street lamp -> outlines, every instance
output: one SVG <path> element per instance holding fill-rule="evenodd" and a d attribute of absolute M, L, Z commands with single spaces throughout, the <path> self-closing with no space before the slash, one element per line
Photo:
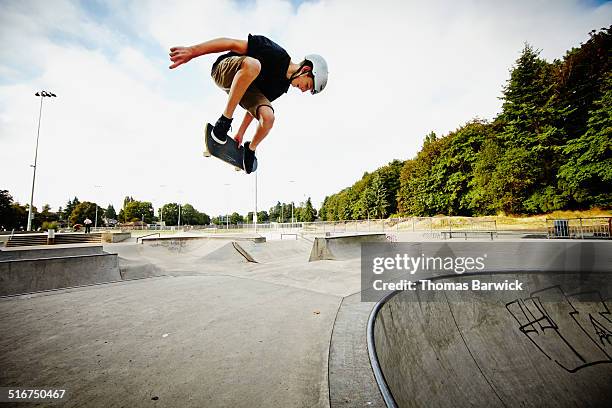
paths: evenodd
<path fill-rule="evenodd" d="M 160 209 L 160 226 L 163 226 L 163 203 Z M 159 185 L 160 188 L 164 188 L 167 186 L 165 185 Z M 163 202 L 163 199 L 162 200 Z"/>
<path fill-rule="evenodd" d="M 257 207 L 257 192 L 258 194 L 257 187 L 258 187 L 257 182 L 257 172 L 255 172 L 255 209 L 253 217 L 254 231 L 256 234 L 257 232 L 257 224 L 258 220 Z"/>
<path fill-rule="evenodd" d="M 179 201 L 178 214 L 178 220 L 177 224 L 178 228 L 180 228 L 181 216 L 181 204 Z"/>
<path fill-rule="evenodd" d="M 229 204 L 227 205 L 226 214 L 226 230 L 229 231 L 229 216 L 227 212 L 229 208 Z M 224 183 L 224 186 L 228 187 L 232 185 L 229 183 Z"/>
<path fill-rule="evenodd" d="M 96 206 L 95 216 L 94 229 L 97 229 L 97 224 L 98 208 L 97 199 L 95 204 Z M 98 185 L 94 185 L 94 188 L 101 188 L 104 186 Z M 96 195 L 97 197 L 97 194 Z"/>
<path fill-rule="evenodd" d="M 294 216 L 294 203 L 292 200 L 291 205 L 291 209 L 292 207 L 291 214 L 291 228 L 293 228 Z M 295 180 L 289 180 L 289 183 L 295 183 Z"/>
<path fill-rule="evenodd" d="M 181 203 L 183 196 L 183 192 L 182 190 L 178 190 L 179 198 L 180 198 L 178 212 L 178 219 L 177 226 L 180 230 L 181 222 Z"/>
<path fill-rule="evenodd" d="M 39 142 L 40 129 L 42 109 L 42 103 L 44 97 L 55 97 L 57 96 L 53 93 L 45 91 L 40 91 L 35 94 L 35 96 L 39 96 L 40 98 L 39 118 L 37 135 L 34 165 L 30 165 L 33 167 L 33 175 L 30 204 L 28 216 L 27 231 L 31 231 L 32 215 L 33 199 L 36 174 L 37 162 L 37 158 Z"/>

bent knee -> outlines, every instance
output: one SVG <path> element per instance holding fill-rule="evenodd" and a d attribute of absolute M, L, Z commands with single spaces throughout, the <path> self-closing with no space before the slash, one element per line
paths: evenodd
<path fill-rule="evenodd" d="M 260 61 L 254 58 L 250 57 L 246 57 L 242 62 L 241 69 L 246 71 L 246 72 L 255 76 L 259 74 L 261 70 L 261 65 Z"/>
<path fill-rule="evenodd" d="M 261 124 L 262 127 L 267 130 L 270 130 L 273 126 L 275 118 L 274 112 L 272 108 L 264 105 L 265 106 L 260 106 L 258 113 L 259 115 L 259 120 Z"/>

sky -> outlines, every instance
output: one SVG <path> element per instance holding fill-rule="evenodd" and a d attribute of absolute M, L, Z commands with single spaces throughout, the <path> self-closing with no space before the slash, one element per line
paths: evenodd
<path fill-rule="evenodd" d="M 56 0 L 0 0 L 0 151 L 0 189 L 6 189 L 21 204 L 29 203 L 40 105 L 39 90 L 53 91 L 58 97 L 43 99 L 34 201 L 37 209 L 48 203 L 55 211 L 73 197 L 120 209 L 125 196 L 153 203 L 155 209 L 167 202 L 187 203 L 212 216 L 235 211 L 244 214 L 254 209 L 256 181 L 258 211 L 270 209 L 278 201 L 300 203 L 310 196 L 317 209 L 325 199 L 394 159 L 409 160 L 420 150 L 424 136 L 431 131 L 444 136 L 474 118 L 493 119 L 501 109 L 500 93 L 526 41 L 551 62 L 588 39 L 588 31 L 608 26 L 612 19 L 612 2 L 579 0 L 497 1 L 307 0 L 194 1 Z M 238 172 L 220 160 L 202 157 L 204 123 L 214 122 L 223 110 L 227 97 L 209 77 L 216 54 L 202 56 L 170 71 L 169 48 L 176 45 L 194 45 L 216 37 L 246 39 L 249 33 L 265 35 L 285 48 L 295 63 L 311 52 L 323 55 L 329 64 L 329 82 L 323 93 L 312 95 L 293 88 L 273 103 L 276 115 L 274 129 L 258 147 L 258 176 Z M 244 113 L 239 107 L 235 114 L 236 130 Z M 244 138 L 249 141 L 255 131 L 253 124 Z"/>

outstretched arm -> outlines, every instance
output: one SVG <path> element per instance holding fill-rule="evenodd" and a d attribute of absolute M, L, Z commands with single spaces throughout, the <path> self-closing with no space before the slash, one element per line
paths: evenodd
<path fill-rule="evenodd" d="M 245 40 L 240 40 L 228 38 L 218 38 L 200 44 L 188 47 L 179 46 L 171 47 L 169 55 L 173 64 L 168 68 L 173 69 L 189 61 L 193 58 L 203 55 L 220 52 L 231 51 L 241 54 L 246 54 L 248 42 Z"/>
<path fill-rule="evenodd" d="M 249 112 L 246 112 L 240 127 L 234 138 L 238 144 L 239 145 L 241 145 L 243 140 L 244 134 L 254 118 L 253 117 Z"/>

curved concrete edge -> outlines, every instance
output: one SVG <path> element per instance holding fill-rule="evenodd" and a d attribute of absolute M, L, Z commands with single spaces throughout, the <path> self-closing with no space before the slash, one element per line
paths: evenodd
<path fill-rule="evenodd" d="M 371 310 L 375 302 L 360 302 L 360 291 L 342 298 L 335 317 L 329 344 L 328 370 L 329 408 L 362 407 L 385 408 L 385 404 L 372 370 L 367 348 L 366 327 Z"/>
<path fill-rule="evenodd" d="M 379 389 L 388 408 L 399 408 L 390 389 L 381 367 L 376 350 L 375 331 L 376 325 L 376 321 L 380 312 L 384 306 L 396 296 L 405 291 L 397 290 L 386 294 L 373 307 L 368 320 L 367 329 L 367 338 L 368 352 L 373 372 Z M 536 275 L 544 273 L 540 270 L 533 270 L 518 272 L 515 270 L 505 270 L 503 271 L 468 273 L 461 275 L 462 278 L 469 277 L 475 277 L 494 274 L 494 275 L 515 274 Z M 428 277 L 432 281 L 457 278 L 457 274 L 446 274 Z M 608 271 L 595 271 L 594 274 L 606 274 L 611 273 Z M 602 298 L 603 301 L 608 301 L 612 298 Z"/>
<path fill-rule="evenodd" d="M 374 376 L 384 401 L 388 408 L 397 408 L 397 405 L 389 388 L 381 369 L 376 352 L 375 345 L 374 331 L 376 319 L 379 311 L 385 303 L 400 291 L 390 292 L 375 304 L 369 316 L 366 332 L 368 353 Z"/>

